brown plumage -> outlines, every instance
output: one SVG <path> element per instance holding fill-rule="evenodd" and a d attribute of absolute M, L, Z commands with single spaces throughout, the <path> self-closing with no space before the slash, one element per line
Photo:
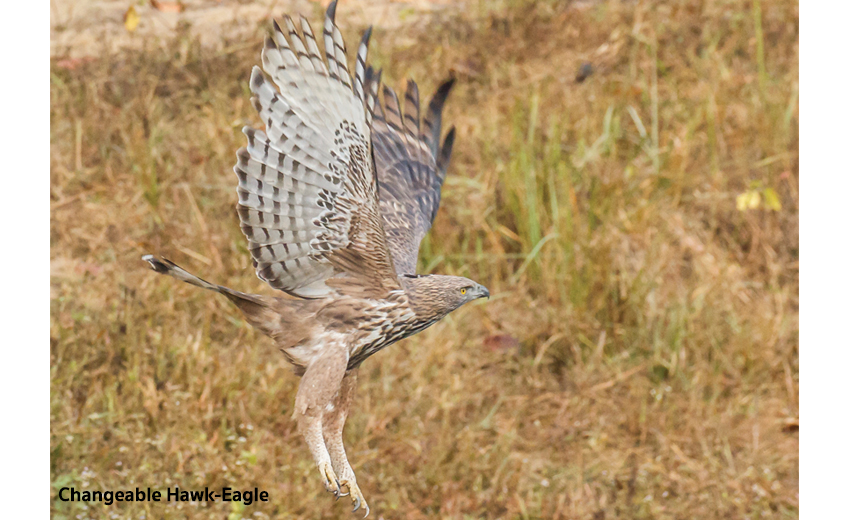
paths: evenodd
<path fill-rule="evenodd" d="M 283 27 L 274 22 L 274 37 L 266 40 L 261 63 L 278 90 L 254 67 L 250 81 L 253 104 L 265 124 L 265 132 L 245 127 L 248 145 L 237 152 L 238 212 L 258 277 L 295 298 L 250 295 L 207 282 L 164 259 L 145 254 L 144 258 L 155 271 L 227 296 L 242 312 L 250 324 L 272 338 L 302 378 L 295 401 L 294 416 L 327 487 L 338 496 L 346 486 L 356 506 L 369 511 L 345 454 L 341 435 L 355 389 L 357 368 L 364 360 L 386 346 L 425 329 L 468 301 L 490 295 L 486 288 L 463 277 L 415 274 L 419 243 L 429 229 L 437 211 L 454 135 L 453 128 L 440 146 L 441 110 L 453 82 L 446 82 L 437 90 L 421 122 L 417 84 L 409 80 L 402 104 L 392 89 L 384 87 L 382 105 L 379 101 L 380 74 L 366 64 L 370 28 L 358 47 L 353 79 L 348 68 L 344 42 L 334 20 L 335 1 L 328 8 L 323 28 L 325 55 L 321 55 L 313 32 L 306 19 L 300 18 L 300 31 L 287 15 Z"/>

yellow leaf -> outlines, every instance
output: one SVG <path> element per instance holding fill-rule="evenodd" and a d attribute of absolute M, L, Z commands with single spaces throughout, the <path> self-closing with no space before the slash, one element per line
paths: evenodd
<path fill-rule="evenodd" d="M 749 209 L 757 209 L 762 201 L 761 196 L 759 191 L 754 189 L 750 189 L 737 196 L 736 201 L 737 209 L 740 211 L 745 211 Z"/>
<path fill-rule="evenodd" d="M 126 29 L 131 32 L 135 31 L 140 22 L 140 18 L 133 6 L 131 5 L 125 13 L 124 16 L 124 24 Z"/>
<path fill-rule="evenodd" d="M 765 206 L 769 209 L 776 211 L 781 210 L 782 206 L 779 197 L 775 191 L 771 188 L 767 188 L 763 191 L 763 195 L 765 200 Z"/>

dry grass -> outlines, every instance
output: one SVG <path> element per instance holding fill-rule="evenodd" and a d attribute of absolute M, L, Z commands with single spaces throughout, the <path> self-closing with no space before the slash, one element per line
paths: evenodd
<path fill-rule="evenodd" d="M 462 309 L 438 325 L 381 353 L 363 365 L 357 399 L 346 432 L 350 457 L 376 518 L 792 518 L 798 516 L 798 4 L 794 0 L 665 2 L 648 0 L 568 7 L 569 2 L 482 2 L 401 36 L 375 30 L 375 59 L 392 85 L 412 75 L 428 94 L 451 68 L 460 80 L 445 117 L 458 126 L 458 140 L 440 215 L 422 249 L 422 270 L 469 275 L 490 287 L 493 300 Z M 255 118 L 248 103 L 247 78 L 260 46 L 259 32 L 254 46 L 224 54 L 207 52 L 188 39 L 177 39 L 167 52 L 156 50 L 104 58 L 70 71 L 51 67 L 51 476 L 55 485 L 108 489 L 223 486 L 267 489 L 272 502 L 232 508 L 226 504 L 127 504 L 109 507 L 52 501 L 55 518 L 225 518 L 350 518 L 348 503 L 333 503 L 289 417 L 297 381 L 269 340 L 252 331 L 225 300 L 149 272 L 138 257 L 144 252 L 160 252 L 208 278 L 241 290 L 270 293 L 253 275 L 235 212 L 234 152 L 244 141 L 238 128 Z M 761 195 L 760 208 L 739 211 L 736 197 L 749 189 Z M 596 71 L 583 82 L 574 80 L 583 61 Z M 765 209 L 766 195 L 779 197 L 780 210 Z M 363 28 L 345 26 L 349 42 Z"/>

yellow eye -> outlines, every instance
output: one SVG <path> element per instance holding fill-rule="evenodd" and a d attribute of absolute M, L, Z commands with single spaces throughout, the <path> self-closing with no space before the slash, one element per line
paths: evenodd
<path fill-rule="evenodd" d="M 465 295 L 467 291 L 466 288 L 462 288 L 460 291 L 462 295 Z"/>

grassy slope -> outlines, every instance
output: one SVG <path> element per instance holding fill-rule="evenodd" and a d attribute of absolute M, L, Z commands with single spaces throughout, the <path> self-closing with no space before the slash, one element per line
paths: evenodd
<path fill-rule="evenodd" d="M 382 353 L 364 364 L 355 409 L 346 429 L 348 452 L 376 518 L 780 518 L 798 515 L 798 325 L 798 5 L 794 0 L 757 3 L 705 0 L 680 7 L 677 2 L 612 2 L 582 9 L 561 7 L 559 2 L 473 4 L 464 12 L 402 36 L 375 31 L 375 59 L 395 86 L 407 75 L 417 78 L 426 96 L 452 68 L 459 80 L 445 118 L 459 130 L 440 215 L 422 249 L 422 270 L 467 275 L 489 286 L 493 300 L 464 308 L 433 328 Z M 150 273 L 138 259 L 143 252 L 161 252 L 209 279 L 243 290 L 270 293 L 253 275 L 235 213 L 234 151 L 245 142 L 238 129 L 254 119 L 245 82 L 260 45 L 218 56 L 179 39 L 165 53 L 158 50 L 100 60 L 73 71 L 52 68 L 51 124 L 51 473 L 54 484 L 98 489 L 228 486 L 269 490 L 273 502 L 238 509 L 225 504 L 89 506 L 53 501 L 56 518 L 127 516 L 219 517 L 349 518 L 349 505 L 332 503 L 290 419 L 297 381 L 269 340 L 252 331 L 225 300 Z M 735 197 L 751 188 L 762 196 L 760 208 L 740 212 Z M 574 77 L 586 60 L 596 72 L 581 84 Z M 766 188 L 780 199 L 781 210 L 764 209 Z M 349 42 L 362 29 L 346 26 Z"/>

